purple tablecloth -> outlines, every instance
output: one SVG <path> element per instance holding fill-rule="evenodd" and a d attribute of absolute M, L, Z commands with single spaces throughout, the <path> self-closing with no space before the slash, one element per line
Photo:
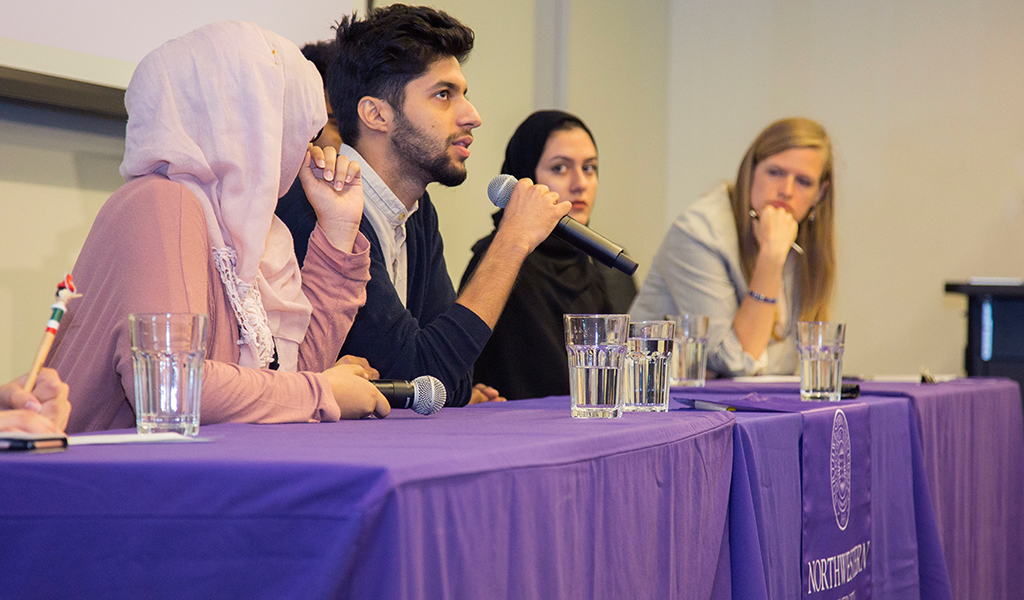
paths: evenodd
<path fill-rule="evenodd" d="M 971 378 L 936 385 L 863 383 L 861 388 L 872 393 L 900 394 L 910 398 L 915 409 L 922 444 L 923 462 L 942 548 L 946 558 L 954 597 L 960 600 L 984 598 L 996 600 L 1024 598 L 1024 432 L 1020 386 L 1010 379 Z"/>
<path fill-rule="evenodd" d="M 863 382 L 861 399 L 871 407 L 872 513 L 873 551 L 872 576 L 873 598 L 1020 598 L 1024 592 L 1024 441 L 1019 386 L 1010 380 L 970 379 L 935 385 Z M 736 413 L 733 489 L 730 500 L 730 538 L 734 595 L 745 598 L 794 598 L 800 593 L 800 534 L 799 415 L 783 413 Z M 675 391 L 676 395 L 719 397 L 755 391 L 776 398 L 795 398 L 796 384 L 754 384 L 714 381 L 703 392 Z"/>
<path fill-rule="evenodd" d="M 800 452 L 799 442 L 802 430 L 802 419 L 799 414 L 783 413 L 738 413 L 734 436 L 734 461 L 733 486 L 730 496 L 730 542 L 733 597 L 746 600 L 795 599 L 801 595 L 801 538 L 802 532 Z"/>
<path fill-rule="evenodd" d="M 731 500 L 731 547 L 734 596 L 741 598 L 788 599 L 801 597 L 801 536 L 802 528 L 801 449 L 802 419 L 799 413 L 736 412 L 737 423 L 734 433 L 734 488 Z M 871 568 L 872 598 L 902 600 L 935 597 L 921 594 L 918 571 L 918 545 L 915 517 L 909 402 L 903 397 L 862 397 L 858 402 L 868 401 L 871 430 Z M 704 392 L 683 392 L 689 397 L 702 396 L 709 399 L 738 392 L 746 393 L 755 389 L 749 385 L 715 382 Z M 783 398 L 790 396 L 788 389 L 761 384 L 758 388 L 761 392 Z M 748 514 L 746 523 L 737 524 L 736 514 Z"/>
<path fill-rule="evenodd" d="M 724 598 L 729 596 L 728 544 L 724 542 L 732 457 L 732 415 L 684 411 L 591 421 L 571 420 L 566 397 L 445 410 L 430 418 L 396 410 L 389 419 L 325 424 L 204 426 L 200 435 L 217 438 L 211 443 L 73 447 L 59 454 L 0 455 L 0 597 L 277 598 Z"/>

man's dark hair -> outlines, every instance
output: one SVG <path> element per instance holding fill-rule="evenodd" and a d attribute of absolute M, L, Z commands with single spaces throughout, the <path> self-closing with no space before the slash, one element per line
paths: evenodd
<path fill-rule="evenodd" d="M 371 10 L 364 20 L 357 21 L 354 15 L 344 17 L 336 27 L 337 56 L 330 68 L 326 80 L 326 87 L 342 139 L 351 146 L 359 140 L 357 106 L 360 99 L 367 96 L 384 99 L 401 115 L 405 85 L 422 75 L 439 59 L 453 56 L 462 64 L 471 51 L 474 43 L 474 31 L 446 13 L 427 7 L 394 4 Z"/>
<path fill-rule="evenodd" d="M 333 62 L 337 52 L 337 43 L 335 39 L 306 44 L 302 47 L 301 52 L 306 59 L 313 63 L 319 72 L 322 78 L 326 80 L 328 69 Z"/>

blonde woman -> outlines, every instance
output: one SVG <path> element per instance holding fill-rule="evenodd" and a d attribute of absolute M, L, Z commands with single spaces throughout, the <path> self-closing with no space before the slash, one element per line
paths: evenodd
<path fill-rule="evenodd" d="M 660 318 L 670 314 L 690 313 L 710 315 L 708 369 L 722 376 L 766 374 L 792 374 L 796 371 L 795 324 L 798 320 L 827 320 L 835 272 L 833 155 L 830 139 L 822 126 L 808 119 L 794 118 L 774 122 L 757 137 L 742 160 L 735 184 L 721 185 L 693 204 L 673 223 L 654 260 L 651 269 L 630 311 L 634 319 Z"/>

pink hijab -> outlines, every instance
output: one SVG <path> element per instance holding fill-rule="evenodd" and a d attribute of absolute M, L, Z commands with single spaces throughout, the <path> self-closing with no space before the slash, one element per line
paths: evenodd
<path fill-rule="evenodd" d="M 250 23 L 224 22 L 208 25 L 162 45 L 139 62 L 127 89 L 125 101 L 129 113 L 125 157 L 119 171 L 126 181 L 156 173 L 185 186 L 199 199 L 204 209 L 216 266 L 240 327 L 240 366 L 264 368 L 271 362 L 276 344 L 281 370 L 297 370 L 298 348 L 310 323 L 311 305 L 302 292 L 300 274 L 288 228 L 274 214 L 277 199 L 287 191 L 296 177 L 309 141 L 327 121 L 323 89 L 319 73 L 292 42 Z"/>

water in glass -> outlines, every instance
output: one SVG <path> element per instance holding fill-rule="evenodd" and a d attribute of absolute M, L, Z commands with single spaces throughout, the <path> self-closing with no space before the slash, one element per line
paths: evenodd
<path fill-rule="evenodd" d="M 627 369 L 629 374 L 627 394 L 624 399 L 623 410 L 634 412 L 662 412 L 668 410 L 669 371 L 673 352 L 674 339 L 648 338 L 630 338 L 628 342 Z"/>
<path fill-rule="evenodd" d="M 695 387 L 704 387 L 706 378 L 706 358 L 707 338 L 681 338 L 675 352 L 674 370 L 672 380 L 672 385 Z"/>
<path fill-rule="evenodd" d="M 805 401 L 826 401 L 839 402 L 841 392 L 843 346 L 817 346 L 800 344 L 798 348 L 800 365 L 801 399 Z"/>
<path fill-rule="evenodd" d="M 621 373 L 627 347 L 623 345 L 568 345 L 568 349 L 570 387 L 572 402 L 572 416 L 579 418 L 604 417 L 619 417 L 621 413 Z"/>
<path fill-rule="evenodd" d="M 198 432 L 199 425 L 201 386 L 205 351 L 179 352 L 133 350 L 133 361 L 136 396 L 137 428 L 138 433 L 176 432 L 184 435 L 195 436 Z"/>

